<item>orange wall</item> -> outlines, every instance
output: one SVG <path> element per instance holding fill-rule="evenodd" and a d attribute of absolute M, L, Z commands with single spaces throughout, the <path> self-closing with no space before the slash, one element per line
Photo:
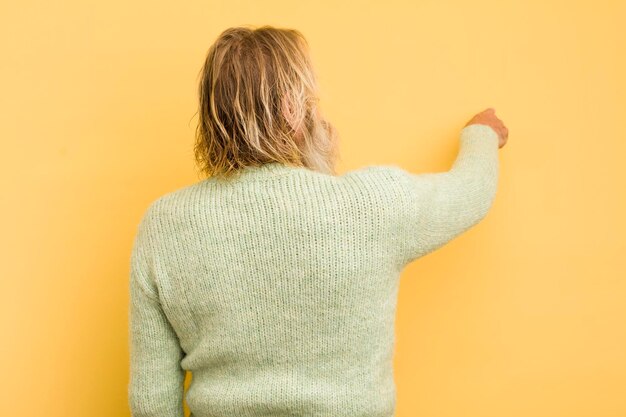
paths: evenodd
<path fill-rule="evenodd" d="M 342 136 L 342 172 L 368 164 L 395 163 L 415 173 L 448 169 L 456 153 L 459 128 L 475 113 L 492 105 L 510 130 L 509 144 L 501 150 L 501 183 L 492 211 L 479 225 L 440 250 L 407 266 L 402 277 L 397 325 L 396 379 L 398 388 L 398 417 L 614 417 L 626 415 L 626 263 L 625 259 L 626 211 L 626 70 L 625 1 L 432 1 L 338 2 L 246 1 L 130 2 L 115 0 L 103 2 L 15 2 L 2 5 L 0 28 L 2 52 L 0 116 L 3 260 L 0 265 L 3 382 L 0 415 L 109 417 L 128 415 L 126 400 L 127 366 L 127 279 L 129 251 L 137 222 L 148 203 L 160 195 L 198 180 L 192 158 L 197 76 L 209 45 L 224 28 L 240 24 L 270 24 L 301 29 L 309 40 L 322 85 L 322 107 Z"/>

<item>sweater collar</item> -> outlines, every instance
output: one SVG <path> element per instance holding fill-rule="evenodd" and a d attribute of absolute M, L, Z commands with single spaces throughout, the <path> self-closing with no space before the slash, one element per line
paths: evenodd
<path fill-rule="evenodd" d="M 247 166 L 241 169 L 241 175 L 248 178 L 257 177 L 270 177 L 287 174 L 295 170 L 304 169 L 304 167 L 289 165 L 279 162 L 270 162 L 257 166 Z"/>
<path fill-rule="evenodd" d="M 308 168 L 300 166 L 289 165 L 279 162 L 270 162 L 255 166 L 247 166 L 240 168 L 238 173 L 236 175 L 236 182 L 241 181 L 262 180 L 275 177 L 287 175 L 295 172 L 299 172 L 308 169 Z"/>

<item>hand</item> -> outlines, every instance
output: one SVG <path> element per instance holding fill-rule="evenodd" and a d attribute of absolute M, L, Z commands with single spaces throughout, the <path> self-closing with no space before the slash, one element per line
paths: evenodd
<path fill-rule="evenodd" d="M 467 122 L 465 126 L 473 124 L 482 124 L 487 125 L 491 127 L 498 133 L 499 139 L 499 148 L 501 148 L 507 143 L 508 137 L 508 130 L 501 120 L 495 115 L 495 109 L 491 108 L 487 108 L 487 109 L 477 114 L 471 119 Z"/>

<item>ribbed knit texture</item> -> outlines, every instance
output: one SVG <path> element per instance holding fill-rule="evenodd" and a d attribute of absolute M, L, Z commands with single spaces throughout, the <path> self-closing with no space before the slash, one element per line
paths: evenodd
<path fill-rule="evenodd" d="M 245 168 L 240 177 L 225 183 L 211 177 L 161 196 L 149 205 L 138 226 L 130 261 L 130 378 L 127 386 L 132 417 L 183 417 L 183 383 L 186 370 L 192 371 L 192 383 L 185 396 L 192 417 L 314 416 L 327 417 L 390 417 L 395 415 L 396 391 L 393 374 L 394 326 L 399 279 L 402 269 L 410 262 L 438 248 L 480 221 L 487 213 L 495 197 L 498 174 L 498 135 L 490 126 L 474 124 L 461 130 L 459 153 L 449 172 L 414 174 L 394 165 L 371 165 L 336 176 L 277 163 Z"/>

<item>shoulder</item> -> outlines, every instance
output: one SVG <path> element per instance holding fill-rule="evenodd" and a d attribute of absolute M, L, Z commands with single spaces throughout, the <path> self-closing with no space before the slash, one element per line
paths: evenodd
<path fill-rule="evenodd" d="M 394 164 L 381 164 L 377 165 L 368 165 L 348 172 L 343 175 L 344 178 L 349 184 L 370 186 L 374 188 L 390 195 L 398 195 L 406 193 L 407 187 L 410 183 L 412 173 L 398 165 Z"/>
<path fill-rule="evenodd" d="M 137 228 L 137 235 L 146 237 L 154 235 L 163 230 L 164 226 L 172 220 L 178 218 L 191 208 L 192 205 L 199 201 L 198 194 L 203 192 L 203 180 L 195 183 L 175 189 L 160 195 L 149 202 L 140 216 Z"/>
<path fill-rule="evenodd" d="M 144 218 L 147 220 L 153 220 L 161 217 L 170 215 L 186 208 L 198 200 L 197 196 L 204 191 L 204 181 L 200 181 L 173 190 L 160 195 L 149 203 L 144 213 Z"/>
<path fill-rule="evenodd" d="M 399 181 L 404 181 L 408 173 L 404 168 L 394 164 L 380 164 L 378 165 L 368 165 L 348 172 L 344 174 L 344 177 L 351 181 L 388 181 L 392 182 Z"/>
<path fill-rule="evenodd" d="M 343 175 L 343 183 L 352 190 L 351 194 L 359 195 L 363 205 L 371 206 L 378 215 L 382 212 L 388 213 L 384 220 L 394 223 L 394 219 L 404 217 L 403 212 L 412 204 L 411 185 L 411 173 L 400 166 L 395 164 L 380 164 L 378 165 L 368 165 L 348 172 Z"/>

